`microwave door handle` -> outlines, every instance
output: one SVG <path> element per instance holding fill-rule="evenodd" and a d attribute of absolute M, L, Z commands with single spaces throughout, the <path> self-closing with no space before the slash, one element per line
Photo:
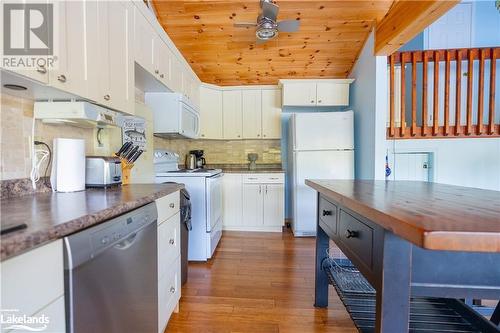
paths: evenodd
<path fill-rule="evenodd" d="M 200 116 L 198 112 L 194 112 L 196 119 L 196 130 L 195 134 L 196 138 L 199 138 L 201 130 L 200 125 Z"/>

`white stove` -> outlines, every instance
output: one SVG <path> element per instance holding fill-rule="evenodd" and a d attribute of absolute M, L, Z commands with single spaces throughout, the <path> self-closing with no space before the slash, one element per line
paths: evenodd
<path fill-rule="evenodd" d="M 220 239 L 222 234 L 222 180 L 223 174 L 221 169 L 197 169 L 191 170 L 178 168 L 179 160 L 179 155 L 174 152 L 166 150 L 154 150 L 155 183 L 161 183 L 170 182 L 183 183 L 190 195 L 190 200 L 192 208 L 191 220 L 193 228 L 190 232 L 189 236 L 188 257 L 189 261 L 205 261 L 211 258 Z"/>

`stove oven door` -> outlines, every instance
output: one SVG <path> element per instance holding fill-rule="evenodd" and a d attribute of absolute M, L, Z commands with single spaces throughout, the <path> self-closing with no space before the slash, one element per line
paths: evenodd
<path fill-rule="evenodd" d="M 223 174 L 221 173 L 207 178 L 207 189 L 206 187 L 207 195 L 206 199 L 207 201 L 207 216 L 206 227 L 208 233 L 212 232 L 216 225 L 222 222 L 222 180 Z"/>

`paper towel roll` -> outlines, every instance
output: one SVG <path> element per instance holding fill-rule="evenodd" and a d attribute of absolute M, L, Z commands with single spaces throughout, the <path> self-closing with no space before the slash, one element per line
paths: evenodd
<path fill-rule="evenodd" d="M 53 158 L 51 176 L 51 183 L 53 191 L 62 192 L 72 192 L 85 190 L 85 141 L 82 139 L 77 139 L 55 138 L 53 141 Z"/>

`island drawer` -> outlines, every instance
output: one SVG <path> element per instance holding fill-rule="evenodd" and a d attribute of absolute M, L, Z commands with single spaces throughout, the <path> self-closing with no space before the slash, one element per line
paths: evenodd
<path fill-rule="evenodd" d="M 243 177 L 243 183 L 247 184 L 250 183 L 250 184 L 257 183 L 276 183 L 280 184 L 284 183 L 284 174 L 282 173 L 257 173 L 255 174 L 244 174 Z"/>
<path fill-rule="evenodd" d="M 320 219 L 336 234 L 337 232 L 337 222 L 336 224 L 337 216 L 337 207 L 332 203 L 322 197 L 320 197 L 318 214 Z"/>
<path fill-rule="evenodd" d="M 169 218 L 174 215 L 179 211 L 180 205 L 180 191 L 175 192 L 170 194 L 166 196 L 156 199 L 156 203 L 158 214 L 158 225 L 165 221 Z"/>
<path fill-rule="evenodd" d="M 372 269 L 373 239 L 373 229 L 348 213 L 341 209 L 339 219 L 339 226 L 338 231 L 341 242 L 352 252 L 356 255 L 359 260 L 369 268 Z"/>

